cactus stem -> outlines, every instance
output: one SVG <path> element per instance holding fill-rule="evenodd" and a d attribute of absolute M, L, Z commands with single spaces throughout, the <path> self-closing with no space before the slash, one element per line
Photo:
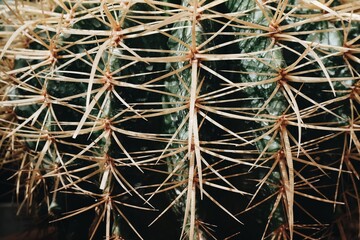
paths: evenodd
<path fill-rule="evenodd" d="M 46 213 L 57 221 L 67 219 L 63 224 L 59 222 L 59 237 L 67 238 L 142 239 L 173 238 L 196 240 L 246 238 L 259 239 L 328 238 L 327 230 L 337 229 L 335 238 L 356 238 L 360 227 L 359 169 L 360 140 L 359 136 L 360 72 L 359 42 L 360 6 L 356 0 L 125 0 L 112 1 L 43 0 L 16 2 L 0 0 L 0 160 L 0 171 L 11 169 L 17 185 L 15 191 L 20 203 L 19 211 L 26 207 L 32 213 Z M 89 227 L 76 229 L 70 217 L 79 218 L 93 216 L 90 222 L 78 221 Z M 347 224 L 348 219 L 359 221 L 359 224 Z"/>

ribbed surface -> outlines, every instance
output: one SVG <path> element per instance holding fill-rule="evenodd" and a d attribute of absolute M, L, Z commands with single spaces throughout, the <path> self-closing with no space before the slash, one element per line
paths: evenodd
<path fill-rule="evenodd" d="M 336 218 L 359 214 L 348 209 L 359 211 L 358 197 L 359 121 L 359 91 L 360 61 L 359 38 L 360 4 L 356 2 L 279 0 L 275 1 L 236 0 L 202 1 L 78 1 L 1 4 L 1 83 L 1 166 L 17 170 L 15 176 L 22 202 L 21 207 L 50 213 L 59 223 L 64 239 L 177 239 L 303 239 L 307 236 L 316 239 L 332 236 L 345 236 L 340 227 L 328 227 Z M 83 228 L 74 225 L 73 221 L 82 221 Z"/>

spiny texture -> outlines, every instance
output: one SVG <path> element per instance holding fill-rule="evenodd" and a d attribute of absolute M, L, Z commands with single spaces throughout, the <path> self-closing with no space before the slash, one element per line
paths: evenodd
<path fill-rule="evenodd" d="M 249 239 L 354 239 L 360 237 L 359 167 L 360 151 L 359 133 L 360 23 L 360 3 L 356 1 L 292 0 L 221 0 L 207 1 L 189 0 L 65 1 L 44 1 L 34 2 L 3 2 L 1 6 L 1 115 L 1 166 L 13 171 L 20 208 L 48 215 L 51 221 L 57 223 L 60 239 Z"/>

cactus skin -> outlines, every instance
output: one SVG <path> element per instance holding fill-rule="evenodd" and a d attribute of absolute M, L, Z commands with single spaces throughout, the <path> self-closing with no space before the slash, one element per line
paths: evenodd
<path fill-rule="evenodd" d="M 314 1 L 284 0 L 259 2 L 254 0 L 202 1 L 178 0 L 156 1 L 68 1 L 55 3 L 43 0 L 42 4 L 27 2 L 1 4 L 2 27 L 1 52 L 1 115 L 1 167 L 15 168 L 18 187 L 22 190 L 20 207 L 48 213 L 58 226 L 60 239 L 303 239 L 307 237 L 315 239 L 344 237 L 342 219 L 359 217 L 359 127 L 359 88 L 360 64 L 359 36 L 360 4 L 356 2 L 349 4 L 339 1 Z M 360 235 L 360 227 L 349 230 L 348 240 Z M 23 155 L 11 154 L 24 150 Z M 81 227 L 73 223 L 81 222 Z"/>

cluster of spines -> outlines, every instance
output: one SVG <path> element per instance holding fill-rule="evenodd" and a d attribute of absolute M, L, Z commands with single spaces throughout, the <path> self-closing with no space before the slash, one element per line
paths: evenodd
<path fill-rule="evenodd" d="M 224 217 L 249 225 L 244 215 L 254 210 L 264 234 L 253 233 L 256 237 L 269 238 L 319 237 L 323 232 L 311 233 L 324 227 L 321 217 L 307 209 L 309 200 L 336 208 L 340 204 L 356 201 L 358 181 L 357 162 L 360 147 L 358 138 L 359 70 L 359 3 L 326 5 L 318 1 L 279 0 L 262 3 L 254 0 L 234 1 L 185 1 L 168 1 L 72 2 L 58 2 L 56 6 L 44 1 L 40 10 L 34 3 L 11 5 L 2 11 L 2 16 L 14 15 L 5 22 L 14 32 L 2 46 L 1 58 L 16 59 L 14 70 L 3 70 L 4 86 L 2 107 L 13 107 L 19 123 L 3 119 L 1 127 L 3 141 L 12 138 L 20 139 L 28 150 L 27 158 L 22 158 L 17 176 L 24 179 L 24 203 L 32 203 L 32 195 L 42 184 L 50 190 L 45 199 L 50 211 L 63 210 L 61 204 L 67 192 L 97 201 L 70 212 L 61 219 L 96 210 L 89 237 L 93 238 L 102 221 L 106 238 L 128 236 L 122 230 L 126 224 L 138 238 L 151 238 L 140 233 L 124 213 L 124 207 L 151 211 L 160 208 L 153 197 L 166 192 L 170 203 L 159 212 L 155 222 L 173 207 L 182 227 L 178 234 L 187 239 L 205 239 L 240 236 L 247 229 L 239 224 L 227 233 L 214 213 L 222 212 Z M 310 225 L 300 223 L 300 219 L 309 219 Z M 351 185 L 343 190 L 342 184 Z M 8 144 L 8 152 L 14 145 Z"/>

